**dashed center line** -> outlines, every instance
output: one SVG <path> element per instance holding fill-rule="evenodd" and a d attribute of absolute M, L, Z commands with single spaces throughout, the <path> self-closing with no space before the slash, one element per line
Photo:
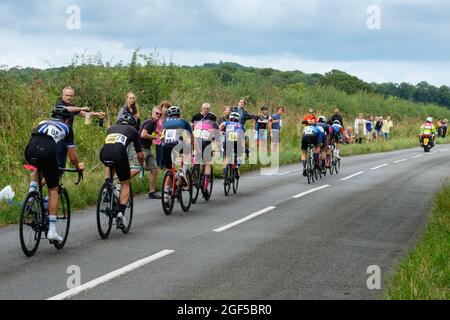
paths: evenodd
<path fill-rule="evenodd" d="M 361 171 L 359 172 L 358 172 L 349 176 L 345 178 L 341 179 L 341 181 L 345 181 L 357 176 L 363 174 L 364 172 L 365 171 Z"/>
<path fill-rule="evenodd" d="M 394 161 L 394 163 L 398 163 L 403 162 L 409 160 L 407 159 L 402 159 Z"/>
<path fill-rule="evenodd" d="M 216 229 L 212 231 L 216 232 L 222 232 L 235 226 L 247 221 L 256 217 L 272 210 L 276 209 L 276 207 L 271 206 L 264 209 L 254 213 L 248 216 L 231 223 Z"/>
<path fill-rule="evenodd" d="M 370 169 L 371 170 L 375 170 L 388 166 L 388 164 L 382 164 L 384 165 L 380 165 Z"/>
<path fill-rule="evenodd" d="M 410 158 L 413 159 L 415 159 L 421 157 L 425 156 L 423 155 L 425 154 L 419 154 L 421 155 L 417 155 Z"/>
<path fill-rule="evenodd" d="M 299 194 L 292 197 L 297 199 L 299 198 L 317 191 L 321 190 L 325 188 L 330 187 L 330 185 L 326 185 L 313 189 L 310 190 Z"/>
<path fill-rule="evenodd" d="M 175 252 L 174 250 L 164 250 L 155 254 L 143 259 L 137 261 L 119 269 L 102 276 L 82 285 L 69 290 L 58 295 L 52 297 L 46 300 L 63 300 L 74 296 L 79 294 L 84 291 L 91 289 L 103 283 L 105 283 L 113 279 L 130 272 L 143 266 L 149 263 Z"/>

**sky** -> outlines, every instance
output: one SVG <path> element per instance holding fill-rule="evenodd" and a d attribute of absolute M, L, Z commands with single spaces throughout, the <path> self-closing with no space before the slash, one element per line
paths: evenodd
<path fill-rule="evenodd" d="M 0 0 L 0 65 L 44 68 L 68 65 L 76 53 L 101 54 L 105 61 L 128 63 L 134 50 L 140 47 L 142 54 L 155 52 L 166 61 L 181 65 L 198 65 L 228 61 L 239 63 L 246 66 L 275 68 L 281 70 L 300 70 L 307 73 L 325 73 L 333 69 L 343 70 L 369 82 L 406 82 L 414 84 L 424 80 L 436 86 L 450 85 L 450 0 L 254 0 L 139 0 L 117 1 L 60 0 L 22 1 Z"/>

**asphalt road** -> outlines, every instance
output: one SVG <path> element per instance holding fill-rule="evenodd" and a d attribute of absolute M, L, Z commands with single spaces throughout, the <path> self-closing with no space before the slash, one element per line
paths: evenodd
<path fill-rule="evenodd" d="M 258 299 L 381 299 L 386 278 L 391 274 L 394 266 L 414 247 L 425 228 L 434 194 L 445 184 L 450 176 L 450 146 L 437 146 L 430 155 L 418 148 L 393 152 L 343 158 L 340 174 L 325 178 L 313 185 L 308 185 L 301 173 L 298 164 L 282 167 L 278 175 L 264 176 L 257 172 L 242 175 L 238 194 L 225 198 L 221 181 L 216 181 L 211 201 L 207 203 L 202 199 L 185 214 L 177 203 L 173 215 L 164 216 L 160 201 L 141 196 L 135 197 L 135 214 L 131 231 L 127 236 L 114 229 L 109 240 L 101 240 L 97 233 L 94 207 L 73 215 L 69 239 L 64 249 L 59 252 L 44 239 L 35 256 L 27 259 L 21 251 L 17 225 L 0 229 L 0 299 Z M 379 266 L 381 273 L 381 290 L 367 288 L 368 266 Z M 82 286 L 69 291 L 67 283 L 72 274 L 67 273 L 69 266 L 79 267 Z"/>

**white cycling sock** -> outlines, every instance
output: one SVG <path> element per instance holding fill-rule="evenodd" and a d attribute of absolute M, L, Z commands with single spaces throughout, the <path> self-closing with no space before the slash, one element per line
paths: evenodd
<path fill-rule="evenodd" d="M 50 216 L 49 217 L 49 233 L 56 233 L 56 229 L 57 217 L 53 215 L 52 215 Z"/>
<path fill-rule="evenodd" d="M 38 183 L 34 181 L 31 181 L 29 187 L 29 192 L 31 192 L 36 191 L 38 187 Z"/>

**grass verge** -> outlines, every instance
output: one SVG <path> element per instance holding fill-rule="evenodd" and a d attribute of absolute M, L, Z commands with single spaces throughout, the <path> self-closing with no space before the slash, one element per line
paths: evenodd
<path fill-rule="evenodd" d="M 409 254 L 407 258 L 398 265 L 394 274 L 388 281 L 388 289 L 386 293 L 386 298 L 393 300 L 446 300 L 450 299 L 450 188 L 448 187 L 437 195 L 434 203 L 431 216 L 425 234 L 415 249 Z"/>

